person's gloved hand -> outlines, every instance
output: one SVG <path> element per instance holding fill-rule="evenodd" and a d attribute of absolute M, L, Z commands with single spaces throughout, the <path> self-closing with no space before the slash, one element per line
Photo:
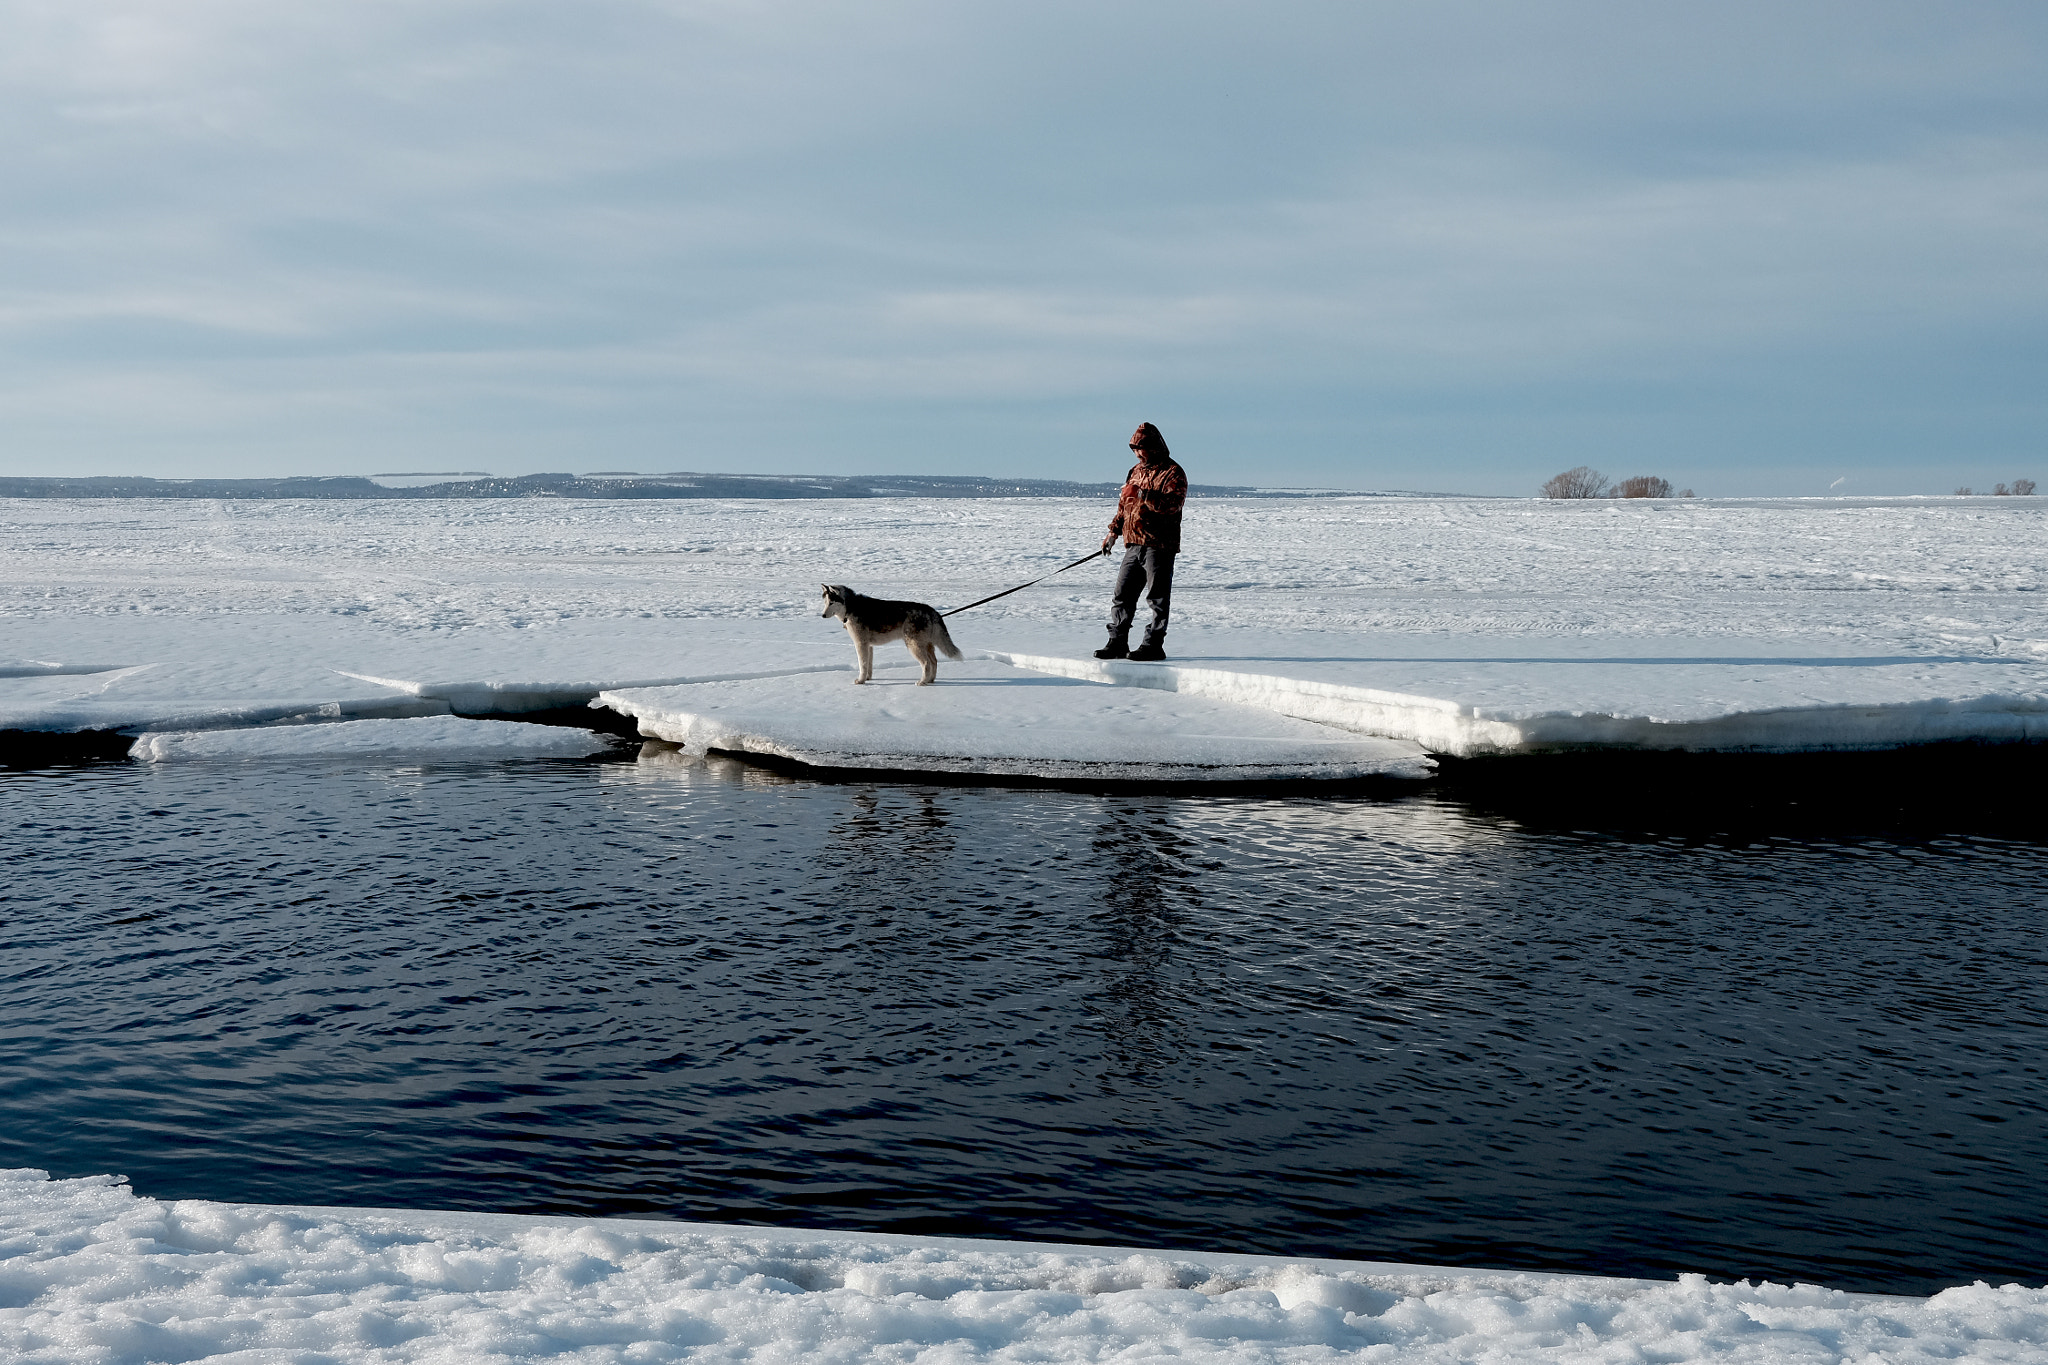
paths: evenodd
<path fill-rule="evenodd" d="M 1116 540 L 1117 536 L 1113 533 L 1104 537 L 1101 546 L 1101 550 L 1104 555 L 1108 554 Z"/>

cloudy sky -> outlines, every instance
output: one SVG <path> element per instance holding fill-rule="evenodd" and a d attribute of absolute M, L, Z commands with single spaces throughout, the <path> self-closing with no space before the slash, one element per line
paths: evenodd
<path fill-rule="evenodd" d="M 748 0 L 0 0 L 0 472 L 249 475 L 440 470 L 915 472 L 1118 478 L 1135 421 L 1156 421 L 1199 481 L 1521 494 L 1566 465 L 1665 475 L 1704 494 L 1938 492 L 2048 471 L 2048 13 L 2041 1 L 1678 3 L 1306 0 L 1255 4 Z"/>

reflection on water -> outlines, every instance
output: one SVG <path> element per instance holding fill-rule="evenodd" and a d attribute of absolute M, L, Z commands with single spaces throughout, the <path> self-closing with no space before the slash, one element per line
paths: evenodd
<path fill-rule="evenodd" d="M 1111 1073 L 1103 1078 L 1121 1085 L 1156 1086 L 1165 1082 L 1165 1070 L 1190 1053 L 1197 1022 L 1190 1018 L 1193 992 L 1182 987 L 1176 969 L 1198 987 L 1204 975 L 1201 948 L 1188 942 L 1191 926 L 1206 919 L 1199 881 L 1201 850 L 1176 827 L 1173 810 L 1159 802 L 1110 800 L 1103 803 L 1103 817 L 1091 846 L 1101 870 L 1101 908 L 1092 917 L 1100 957 L 1107 967 L 1093 1010 L 1103 1029 Z"/>
<path fill-rule="evenodd" d="M 812 782 L 651 745 L 637 762 L 388 767 L 198 764 L 8 773 L 0 998 L 1 1164 L 126 1173 L 160 1196 L 614 1213 L 1653 1274 L 1689 1269 L 1909 1290 L 1969 1278 L 2042 1278 L 2046 1083 L 2038 1066 L 2048 855 L 2038 843 L 1935 831 L 1781 836 L 1600 822 L 1565 829 L 1423 793 L 1402 799 L 1168 796 Z"/>

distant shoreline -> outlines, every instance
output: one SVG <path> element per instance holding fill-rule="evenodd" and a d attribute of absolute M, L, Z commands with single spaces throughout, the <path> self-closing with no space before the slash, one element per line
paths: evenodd
<path fill-rule="evenodd" d="M 33 498 L 325 499 L 332 500 L 563 498 L 602 499 L 792 499 L 900 497 L 996 498 L 1112 497 L 1120 484 L 969 476 L 789 476 L 683 472 L 657 475 L 580 475 L 545 473 L 513 477 L 467 475 L 415 486 L 388 486 L 369 476 L 214 479 L 161 479 L 138 476 L 68 477 L 0 477 L 0 497 Z M 1190 492 L 1201 497 L 1275 498 L 1395 497 L 1415 494 L 1327 489 L 1290 489 L 1193 484 Z"/>

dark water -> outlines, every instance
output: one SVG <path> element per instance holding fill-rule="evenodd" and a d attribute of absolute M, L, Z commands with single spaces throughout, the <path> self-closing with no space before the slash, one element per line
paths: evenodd
<path fill-rule="evenodd" d="M 1731 832 L 1428 796 L 1284 799 L 810 783 L 716 762 L 403 766 L 176 764 L 0 773 L 0 1164 L 125 1174 L 158 1197 L 618 1214 L 1662 1275 L 1691 1270 L 1913 1292 L 1960 1280 L 2048 1275 L 2048 1121 L 2044 1121 L 2048 852 L 2041 842 L 1940 829 Z"/>

